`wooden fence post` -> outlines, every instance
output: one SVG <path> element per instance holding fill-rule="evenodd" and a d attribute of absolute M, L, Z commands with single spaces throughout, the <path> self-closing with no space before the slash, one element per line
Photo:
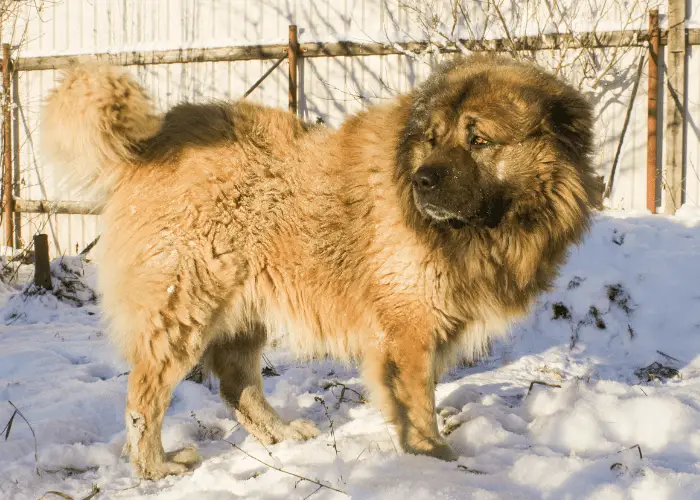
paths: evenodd
<path fill-rule="evenodd" d="M 657 164 L 657 104 L 658 82 L 658 60 L 660 41 L 660 32 L 658 18 L 658 10 L 654 9 L 649 11 L 649 47 L 648 70 L 648 109 L 647 136 L 646 207 L 652 214 L 656 213 L 656 188 Z"/>
<path fill-rule="evenodd" d="M 34 238 L 35 266 L 34 284 L 39 287 L 43 288 L 47 290 L 52 290 L 52 285 L 50 267 L 49 253 L 48 236 L 45 234 L 36 234 Z"/>
<path fill-rule="evenodd" d="M 684 106 L 685 84 L 686 30 L 685 26 L 686 12 L 685 0 L 668 0 L 669 29 L 666 65 L 668 81 L 666 95 L 667 108 L 666 125 L 666 163 L 663 174 L 664 197 L 664 214 L 673 215 L 682 204 L 684 150 L 683 145 L 685 114 Z"/>
<path fill-rule="evenodd" d="M 288 58 L 289 62 L 289 111 L 295 114 L 297 114 L 298 105 L 297 104 L 298 84 L 297 65 L 297 59 L 299 48 L 296 25 L 289 25 L 289 32 Z"/>
<path fill-rule="evenodd" d="M 11 96 L 12 110 L 12 162 L 13 166 L 12 171 L 12 201 L 11 206 L 13 214 L 13 239 L 15 248 L 22 248 L 23 244 L 21 234 L 22 222 L 21 213 L 16 211 L 15 202 L 16 198 L 20 196 L 20 182 L 22 170 L 20 160 L 21 143 L 20 142 L 20 131 L 21 117 L 19 103 L 19 73 L 16 69 L 16 58 L 11 60 L 12 98 Z"/>
<path fill-rule="evenodd" d="M 3 216 L 5 224 L 5 244 L 9 247 L 14 247 L 14 216 L 12 204 L 13 197 L 12 188 L 13 190 L 12 175 L 13 170 L 12 161 L 12 138 L 11 134 L 12 124 L 12 103 L 11 99 L 12 91 L 11 76 L 10 45 L 6 43 L 2 45 L 3 100 L 2 104 L 3 126 L 3 164 L 2 168 L 3 176 L 3 197 L 2 201 L 3 205 Z"/>

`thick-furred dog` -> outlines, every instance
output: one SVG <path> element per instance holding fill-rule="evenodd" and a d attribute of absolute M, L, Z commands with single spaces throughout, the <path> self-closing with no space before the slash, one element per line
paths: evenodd
<path fill-rule="evenodd" d="M 347 119 L 337 131 L 306 125 L 290 113 L 246 102 L 177 105 L 164 115 L 156 114 L 146 93 L 126 72 L 110 67 L 78 67 L 68 72 L 45 104 L 42 127 L 44 152 L 82 186 L 96 188 L 105 204 L 100 269 L 102 304 L 111 336 L 131 364 L 126 407 L 127 450 L 139 475 L 153 479 L 186 471 L 198 457 L 193 449 L 164 454 L 160 428 L 174 387 L 200 359 L 221 379 L 221 394 L 245 428 L 263 443 L 314 437 L 318 431 L 309 421 L 284 422 L 264 398 L 259 360 L 269 331 L 283 327 L 300 352 L 358 360 L 375 403 L 395 426 L 403 450 L 450 460 L 455 457 L 436 426 L 434 388 L 444 368 L 460 352 L 473 357 L 482 353 L 490 338 L 503 332 L 510 321 L 521 319 L 537 296 L 551 285 L 572 244 L 579 242 L 589 225 L 597 184 L 591 167 L 592 111 L 580 93 L 536 67 L 497 57 L 472 57 L 444 63 L 418 89 Z"/>

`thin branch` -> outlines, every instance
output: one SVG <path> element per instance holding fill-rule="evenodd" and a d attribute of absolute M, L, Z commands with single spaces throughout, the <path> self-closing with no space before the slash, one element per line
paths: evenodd
<path fill-rule="evenodd" d="M 277 471 L 299 479 L 305 481 L 318 485 L 320 488 L 324 488 L 349 496 L 347 493 L 339 489 L 324 484 L 320 482 L 298 474 L 293 473 L 270 464 L 252 455 L 244 450 L 239 446 L 232 442 L 225 439 L 221 440 L 229 444 L 234 448 L 240 451 L 247 456 L 252 459 L 267 467 Z"/>
<path fill-rule="evenodd" d="M 334 423 L 330 416 L 328 408 L 324 401 L 322 397 L 316 396 L 314 399 L 321 404 L 324 409 L 325 414 L 329 422 L 330 428 L 330 433 L 333 440 L 332 446 L 334 449 L 336 456 L 339 456 L 339 452 L 335 435 L 334 428 Z M 342 475 L 341 478 L 342 481 Z"/>
<path fill-rule="evenodd" d="M 306 500 L 312 496 L 320 490 L 322 489 L 322 486 L 318 486 L 315 490 L 305 497 L 304 498 L 303 500 Z"/>
<path fill-rule="evenodd" d="M 563 387 L 559 384 L 552 384 L 541 381 L 539 381 L 535 380 L 530 383 L 526 396 L 526 397 L 529 396 L 532 390 L 535 385 L 540 385 L 548 387 L 556 388 L 560 388 Z"/>

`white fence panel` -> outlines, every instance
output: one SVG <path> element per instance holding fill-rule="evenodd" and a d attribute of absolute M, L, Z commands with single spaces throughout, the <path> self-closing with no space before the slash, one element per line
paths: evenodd
<path fill-rule="evenodd" d="M 298 24 L 300 41 L 357 41 L 422 39 L 436 34 L 417 23 L 396 0 L 60 0 L 37 2 L 42 8 L 38 14 L 30 5 L 14 27 L 16 40 L 22 37 L 19 57 L 197 47 L 216 47 L 247 44 L 287 43 L 288 24 Z M 319 118 L 331 126 L 338 126 L 346 116 L 412 88 L 430 73 L 430 63 L 401 55 L 299 59 L 299 109 L 302 117 L 313 122 Z M 260 61 L 199 63 L 135 66 L 129 68 L 150 91 L 161 111 L 183 100 L 238 99 L 274 62 Z M 56 82 L 57 71 L 30 71 L 17 74 L 17 109 L 15 128 L 18 132 L 20 197 L 32 199 L 76 199 L 75 194 L 60 190 L 53 177 L 51 166 L 41 161 L 38 127 L 41 102 Z M 617 209 L 644 210 L 646 191 L 647 76 L 645 64 L 615 178 L 612 205 Z M 616 151 L 641 49 L 632 49 L 616 67 L 598 102 L 596 169 L 607 177 Z M 700 48 L 690 47 L 688 61 L 685 203 L 697 207 L 700 199 Z M 51 216 L 22 214 L 22 240 L 26 244 L 37 230 L 47 231 L 61 253 L 72 253 L 83 248 L 99 234 L 99 216 Z M 599 29 L 647 29 L 646 9 L 653 5 L 635 0 L 591 0 L 577 19 L 577 28 L 586 29 L 596 19 Z M 285 61 L 248 99 L 283 108 L 287 107 L 287 65 Z M 527 12 L 527 2 L 502 1 L 503 16 L 517 25 L 520 34 L 533 32 L 533 27 L 548 20 L 545 12 Z M 404 1 L 435 13 L 448 28 L 454 3 L 447 0 Z M 689 26 L 700 25 L 700 0 L 694 0 L 689 7 Z M 572 9 L 583 3 L 572 0 L 556 3 L 561 9 Z M 479 2 L 461 2 L 478 18 Z M 454 34 L 463 37 L 470 36 L 463 25 L 455 25 Z M 663 99 L 661 95 L 658 132 L 663 133 Z M 657 3 L 661 11 L 661 25 L 665 23 L 665 5 Z M 604 10 L 604 6 L 615 3 L 619 8 Z M 489 36 L 502 36 L 495 27 Z"/>

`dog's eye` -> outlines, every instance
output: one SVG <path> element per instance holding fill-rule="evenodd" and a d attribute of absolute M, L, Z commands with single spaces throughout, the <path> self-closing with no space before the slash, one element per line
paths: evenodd
<path fill-rule="evenodd" d="M 473 146 L 486 146 L 490 144 L 488 140 L 483 137 L 477 135 L 473 135 L 470 140 L 470 144 Z"/>

